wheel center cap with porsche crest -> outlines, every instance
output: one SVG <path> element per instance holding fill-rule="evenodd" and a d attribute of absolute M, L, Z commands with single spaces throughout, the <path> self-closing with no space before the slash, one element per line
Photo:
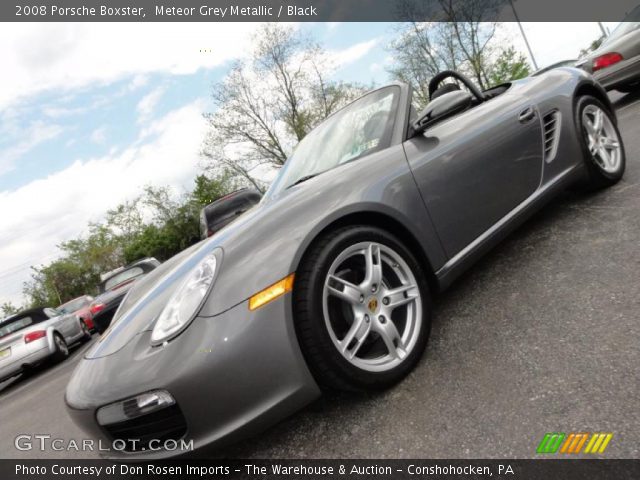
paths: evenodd
<path fill-rule="evenodd" d="M 370 312 L 375 313 L 378 307 L 378 301 L 376 297 L 371 297 L 373 298 L 370 298 L 367 305 Z"/>

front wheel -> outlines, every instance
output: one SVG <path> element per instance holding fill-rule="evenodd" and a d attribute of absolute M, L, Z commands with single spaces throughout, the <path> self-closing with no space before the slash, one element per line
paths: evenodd
<path fill-rule="evenodd" d="M 312 372 L 321 385 L 346 390 L 372 390 L 386 388 L 396 383 L 411 371 L 423 353 L 429 332 L 431 308 L 427 284 L 422 267 L 413 254 L 401 241 L 386 231 L 371 226 L 353 226 L 332 231 L 317 241 L 305 257 L 297 273 L 293 296 L 296 329 L 303 352 Z"/>
<path fill-rule="evenodd" d="M 599 100 L 589 95 L 579 98 L 576 108 L 576 123 L 579 127 L 579 132 L 581 136 L 581 142 L 588 175 L 587 184 L 588 189 L 598 189 L 614 185 L 621 179 L 624 173 L 626 160 L 623 143 L 612 114 Z"/>

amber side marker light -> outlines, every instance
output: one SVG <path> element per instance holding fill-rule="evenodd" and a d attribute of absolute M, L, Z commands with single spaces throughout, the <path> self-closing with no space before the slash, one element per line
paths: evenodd
<path fill-rule="evenodd" d="M 249 308 L 251 311 L 255 310 L 268 303 L 285 294 L 292 291 L 293 287 L 295 273 L 293 273 L 288 276 L 275 283 L 252 296 L 249 300 Z"/>

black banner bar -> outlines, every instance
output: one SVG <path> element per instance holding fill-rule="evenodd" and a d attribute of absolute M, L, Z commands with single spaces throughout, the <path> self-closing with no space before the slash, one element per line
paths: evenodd
<path fill-rule="evenodd" d="M 368 479 L 389 480 L 444 479 L 448 478 L 465 479 L 478 479 L 482 478 L 528 480 L 553 479 L 623 480 L 640 478 L 640 460 L 575 459 L 559 460 L 551 459 L 529 460 L 444 459 L 432 460 L 369 460 L 203 460 L 124 464 L 95 460 L 0 460 L 0 478 L 7 480 L 19 479 L 24 480 L 86 480 L 91 479 L 114 480 L 126 479 L 137 480 L 151 478 L 155 480 L 222 479 L 236 480 L 253 478 L 266 480 L 287 479 Z"/>
<path fill-rule="evenodd" d="M 18 0 L 0 2 L 0 22 L 112 22 L 171 22 L 182 21 L 215 22 L 265 21 L 274 22 L 397 22 L 413 20 L 418 21 L 477 21 L 479 16 L 486 21 L 515 21 L 517 15 L 520 21 L 620 21 L 639 4 L 637 0 L 409 0 L 116 0 Z"/>

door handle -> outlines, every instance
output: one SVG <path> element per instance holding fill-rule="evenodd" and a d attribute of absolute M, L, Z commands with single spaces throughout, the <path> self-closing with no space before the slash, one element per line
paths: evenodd
<path fill-rule="evenodd" d="M 536 110 L 532 107 L 528 107 L 525 109 L 520 113 L 518 118 L 521 123 L 526 123 L 535 118 L 536 114 Z"/>

